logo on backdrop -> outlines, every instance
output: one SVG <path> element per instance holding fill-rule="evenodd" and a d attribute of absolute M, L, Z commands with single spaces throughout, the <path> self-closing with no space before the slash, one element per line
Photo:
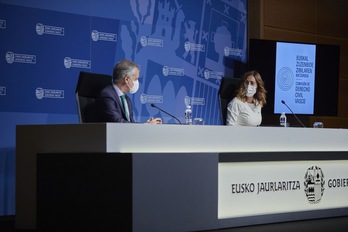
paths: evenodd
<path fill-rule="evenodd" d="M 224 52 L 225 56 L 233 56 L 242 57 L 243 55 L 243 49 L 233 48 L 227 47 L 227 45 L 224 49 Z"/>
<path fill-rule="evenodd" d="M 186 52 L 193 51 L 201 52 L 205 52 L 205 45 L 203 44 L 199 44 L 191 43 L 187 41 L 184 44 L 184 48 Z"/>
<path fill-rule="evenodd" d="M 225 74 L 223 72 L 215 71 L 211 71 L 207 69 L 204 71 L 204 75 L 205 79 L 215 79 L 219 80 L 223 78 L 221 77 Z"/>
<path fill-rule="evenodd" d="M 162 71 L 163 75 L 166 76 L 184 76 L 184 69 L 182 68 L 174 68 L 166 66 L 163 66 Z"/>
<path fill-rule="evenodd" d="M 315 166 L 311 166 L 313 167 L 308 168 L 306 173 L 305 174 L 304 179 L 305 179 L 304 183 L 305 189 L 304 189 L 306 196 L 308 200 L 311 204 L 316 204 L 320 202 L 323 195 L 325 189 L 324 186 L 325 182 L 324 179 L 324 175 L 320 167 Z"/>
<path fill-rule="evenodd" d="M 147 38 L 146 36 L 141 36 L 140 41 L 140 42 L 143 47 L 148 46 L 159 47 L 163 47 L 164 45 L 164 43 L 163 39 L 153 38 Z"/>
<path fill-rule="evenodd" d="M 7 63 L 12 64 L 14 61 L 14 53 L 9 51 L 9 52 L 6 53 L 6 59 Z"/>
<path fill-rule="evenodd" d="M 41 23 L 37 23 L 36 26 L 36 31 L 38 35 L 48 34 L 49 35 L 60 36 L 64 36 L 65 34 L 65 28 L 61 27 L 46 25 L 45 25 Z"/>
<path fill-rule="evenodd" d="M 163 96 L 159 95 L 148 95 L 143 93 L 142 95 L 141 93 L 140 100 L 142 104 L 151 103 L 163 103 Z"/>
<path fill-rule="evenodd" d="M 89 60 L 87 60 L 73 59 L 69 57 L 65 57 L 64 60 L 64 64 L 65 68 L 69 69 L 70 68 L 83 68 L 90 69 L 91 67 L 91 61 Z"/>
<path fill-rule="evenodd" d="M 189 105 L 205 105 L 205 98 L 192 97 L 186 96 L 185 95 L 184 102 L 186 106 Z"/>
<path fill-rule="evenodd" d="M 0 95 L 6 95 L 6 87 L 4 86 L 0 86 Z"/>
<path fill-rule="evenodd" d="M 14 53 L 10 51 L 9 50 L 6 54 L 6 59 L 7 63 L 11 64 L 14 63 L 23 63 L 32 64 L 36 64 L 36 57 L 35 55 L 23 54 Z"/>
<path fill-rule="evenodd" d="M 64 97 L 64 90 L 45 89 L 39 87 L 37 87 L 35 92 L 36 98 L 40 100 L 44 98 L 54 98 L 63 99 Z"/>
<path fill-rule="evenodd" d="M 0 29 L 6 29 L 6 20 L 4 20 L 0 19 Z"/>
<path fill-rule="evenodd" d="M 97 42 L 98 41 L 117 42 L 117 34 L 104 32 L 100 32 L 96 30 L 93 30 L 91 33 L 91 37 L 93 41 Z"/>
<path fill-rule="evenodd" d="M 294 75 L 292 71 L 289 67 L 283 67 L 278 71 L 277 76 L 277 84 L 280 89 L 284 91 L 286 91 L 290 90 L 294 82 Z"/>

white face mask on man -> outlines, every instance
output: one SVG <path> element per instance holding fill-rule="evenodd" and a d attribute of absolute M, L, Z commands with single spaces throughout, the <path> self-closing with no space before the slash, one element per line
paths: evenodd
<path fill-rule="evenodd" d="M 247 86 L 247 91 L 246 96 L 249 97 L 253 97 L 256 93 L 257 87 L 250 84 Z"/>
<path fill-rule="evenodd" d="M 139 81 L 138 80 L 134 81 L 130 78 L 129 78 L 133 83 L 133 87 L 131 87 L 127 84 L 130 89 L 130 93 L 133 94 L 137 92 L 139 88 Z"/>

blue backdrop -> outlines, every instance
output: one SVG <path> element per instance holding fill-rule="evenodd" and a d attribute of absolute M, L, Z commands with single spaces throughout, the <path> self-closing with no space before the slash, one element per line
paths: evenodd
<path fill-rule="evenodd" d="M 0 175 L 0 215 L 15 214 L 15 125 L 29 124 L 78 123 L 77 107 L 74 93 L 79 72 L 83 71 L 110 74 L 115 63 L 124 58 L 133 60 L 141 66 L 139 91 L 131 96 L 135 107 L 135 120 L 143 122 L 150 117 L 161 117 L 165 123 L 176 123 L 173 119 L 149 105 L 154 103 L 184 121 L 185 104 L 192 105 L 193 117 L 202 117 L 205 124 L 216 125 L 221 124 L 218 100 L 218 90 L 222 76 L 232 76 L 239 75 L 235 64 L 246 63 L 247 41 L 246 0 L 197 0 L 193 1 L 177 0 L 73 0 L 48 1 L 44 0 L 29 1 L 23 0 L 0 0 Z"/>

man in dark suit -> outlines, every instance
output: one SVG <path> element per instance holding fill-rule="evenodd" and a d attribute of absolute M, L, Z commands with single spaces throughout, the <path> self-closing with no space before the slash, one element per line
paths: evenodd
<path fill-rule="evenodd" d="M 91 121 L 100 122 L 134 123 L 135 121 L 133 115 L 133 108 L 131 100 L 126 94 L 127 93 L 133 94 L 138 91 L 139 85 L 139 81 L 138 81 L 140 70 L 139 66 L 133 62 L 128 60 L 122 60 L 114 66 L 113 73 L 113 80 L 112 85 L 107 86 L 102 90 L 94 103 L 92 112 L 91 117 Z M 146 123 L 155 124 L 159 124 L 163 122 L 159 117 L 154 119 L 149 119 Z"/>

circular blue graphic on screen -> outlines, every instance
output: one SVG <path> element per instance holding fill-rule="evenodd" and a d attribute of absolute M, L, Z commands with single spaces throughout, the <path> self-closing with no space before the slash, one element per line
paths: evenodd
<path fill-rule="evenodd" d="M 294 75 L 292 71 L 289 67 L 283 67 L 278 71 L 277 76 L 277 82 L 278 86 L 281 90 L 286 91 L 290 90 L 294 82 Z"/>

